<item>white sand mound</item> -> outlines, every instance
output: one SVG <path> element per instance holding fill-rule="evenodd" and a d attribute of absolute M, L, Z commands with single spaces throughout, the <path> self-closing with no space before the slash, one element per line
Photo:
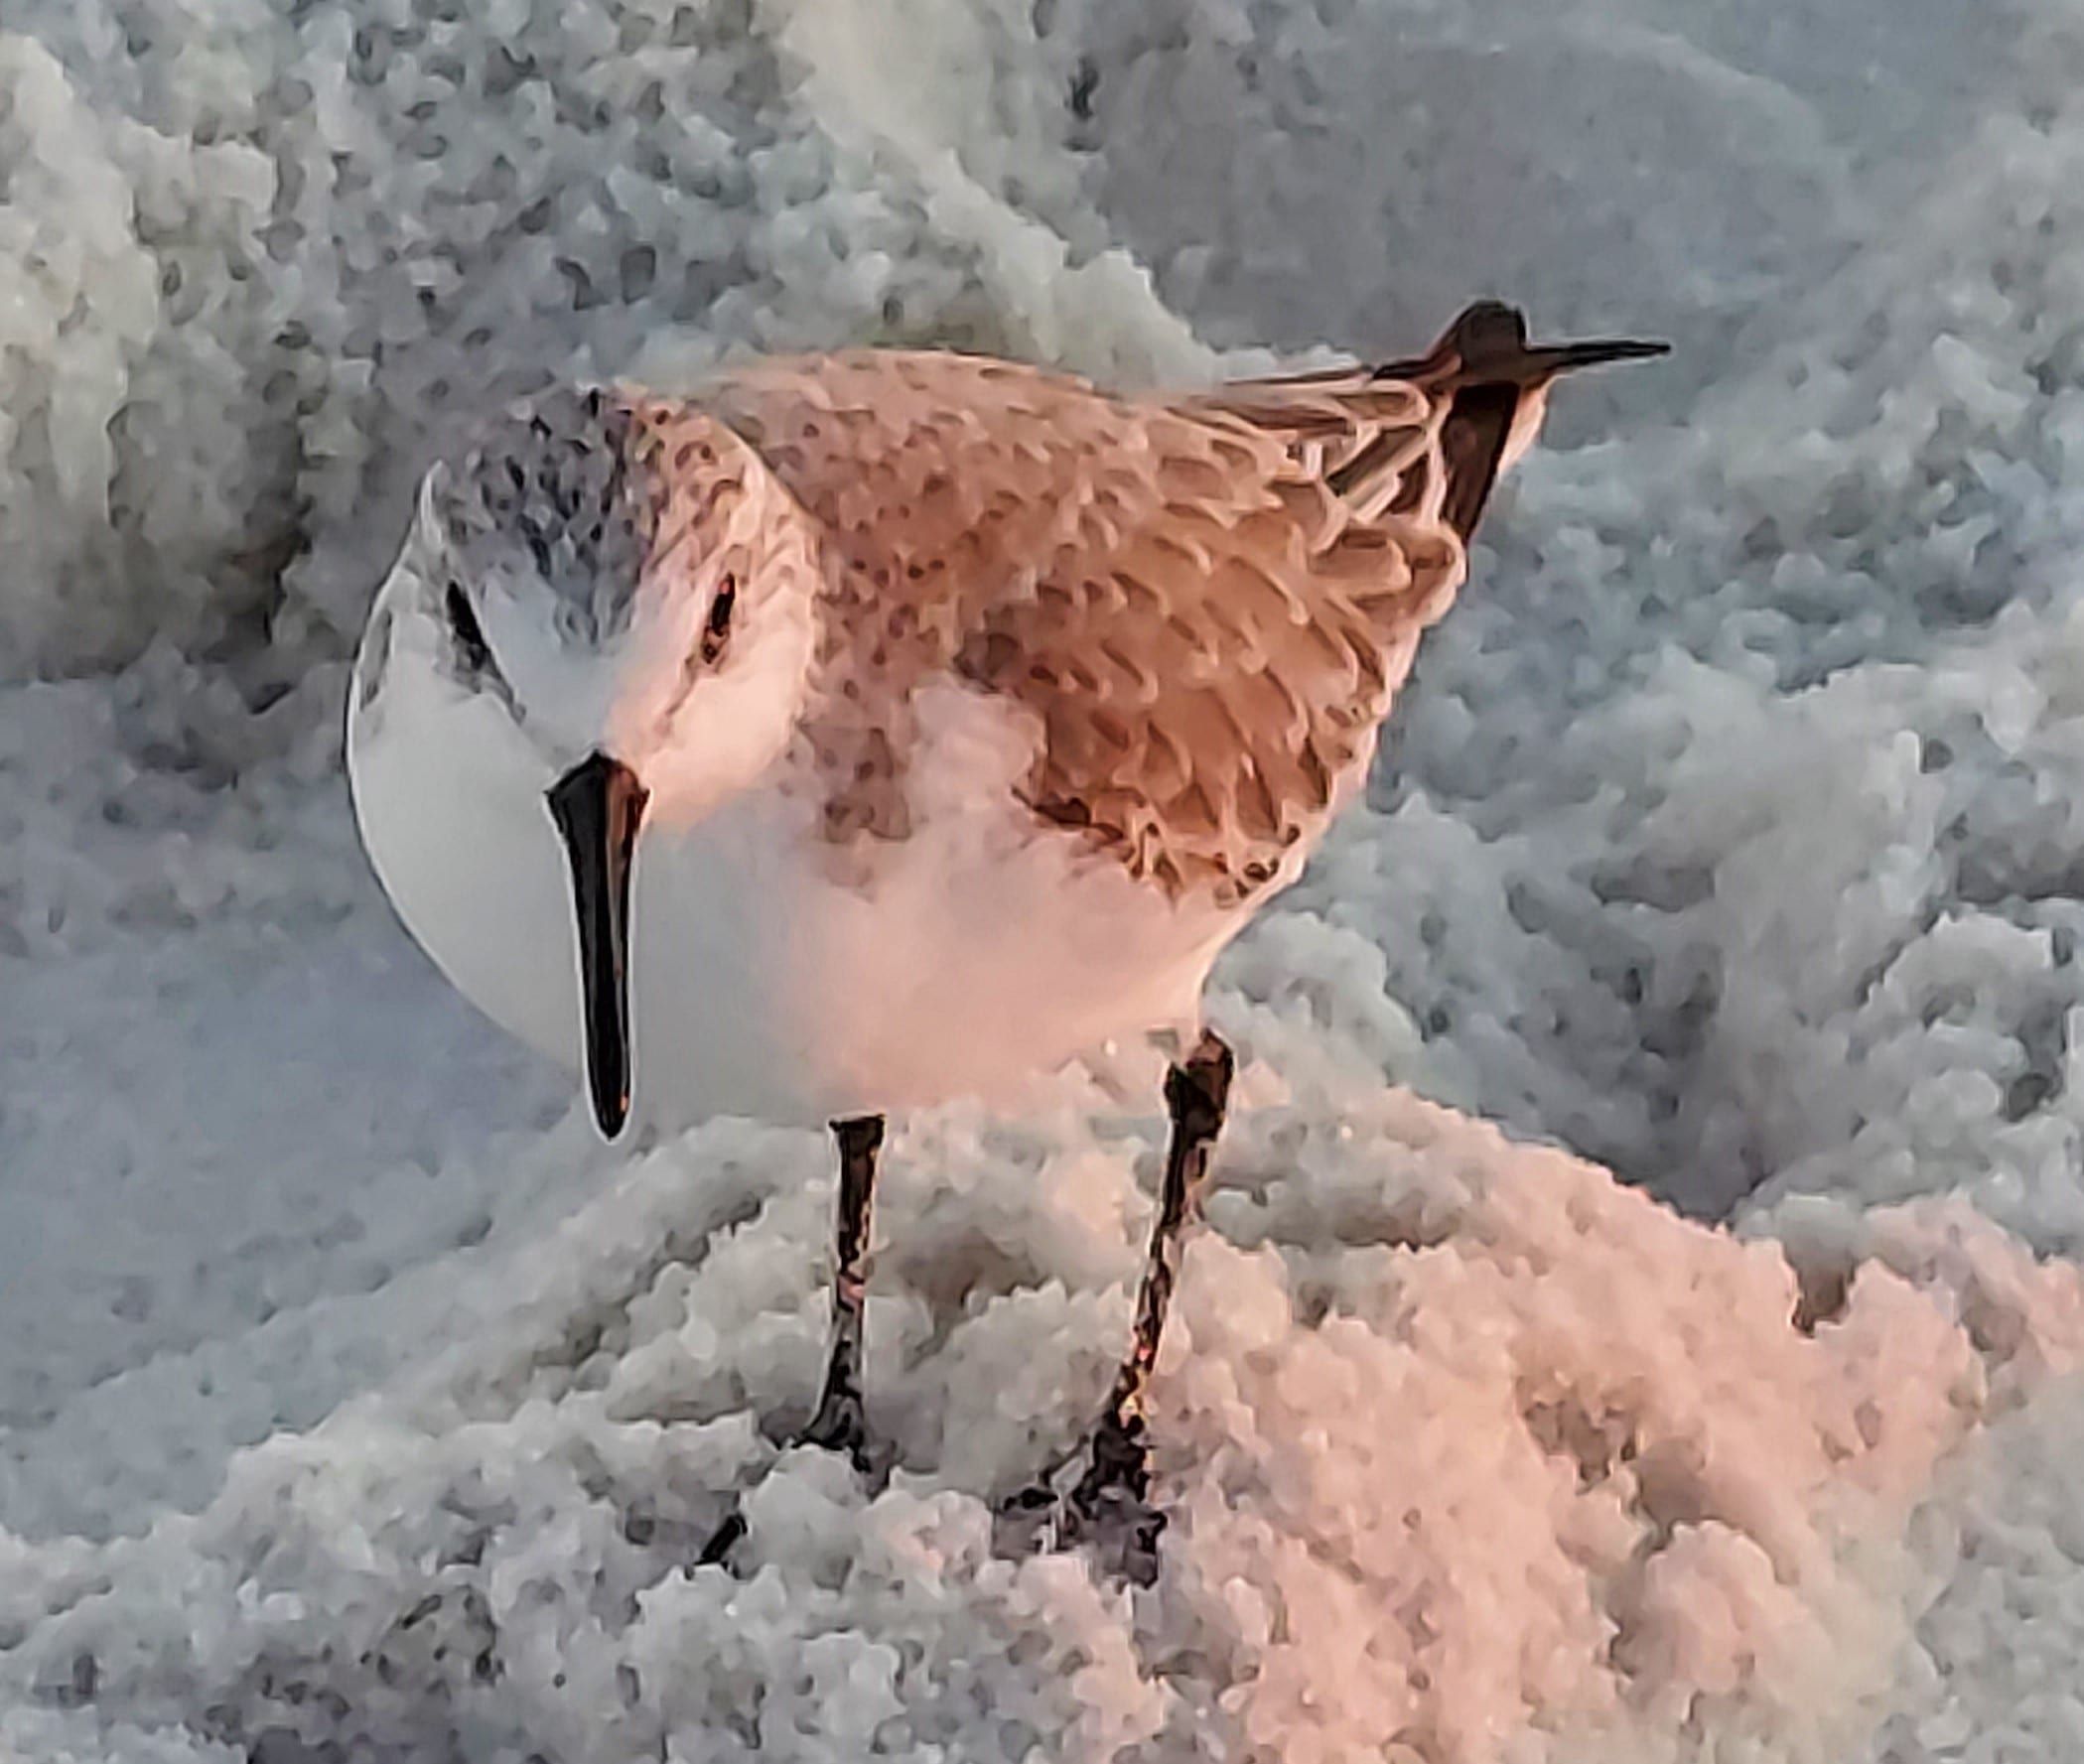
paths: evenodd
<path fill-rule="evenodd" d="M 892 1487 L 871 1501 L 822 1453 L 771 1461 L 744 1408 L 780 1419 L 808 1404 L 822 1348 L 818 1254 L 830 1189 L 815 1137 L 716 1127 L 652 1154 L 561 1226 L 509 1250 L 453 1257 L 436 1352 L 315 1428 L 241 1454 L 206 1510 L 113 1545 L 14 1545 L 0 1602 L 0 1678 L 42 1715 L 11 1730 L 28 1755 L 65 1756 L 77 1730 L 49 1711 L 90 1701 L 113 1756 L 214 1741 L 266 1757 L 1028 1757 L 1354 1758 L 1677 1757 L 1757 1743 L 1778 1756 L 1836 1759 L 1871 1728 L 1901 1666 L 1916 1575 L 1904 1525 L 1942 1460 L 2084 1354 L 2084 1287 L 2068 1265 L 2039 1266 L 1964 1208 L 1926 1205 L 1821 1234 L 1804 1283 L 1778 1247 L 1689 1224 L 1596 1169 L 1405 1097 L 1337 1086 L 1239 1115 L 1211 1209 L 1220 1232 L 1194 1241 L 1156 1395 L 1162 1477 L 1174 1516 L 1159 1586 L 1135 1597 L 1094 1582 L 1076 1559 L 993 1560 L 988 1510 L 1097 1400 L 1125 1313 L 1144 1202 L 1121 1213 L 1131 1151 L 1151 1176 L 1155 1143 L 1094 1141 L 1072 1114 L 1016 1129 L 947 1118 L 896 1144 L 871 1306 L 873 1409 L 902 1451 Z M 737 1478 L 754 1482 L 741 1578 L 685 1566 Z"/>
<path fill-rule="evenodd" d="M 2063 7 L 1968 9 L 1939 0 L 908 0 L 879 9 L 819 0 L 10 0 L 0 35 L 0 1752 L 37 1760 L 1086 1758 L 2061 1760 L 2080 1753 L 2079 1299 L 2073 1254 L 2084 1232 L 2084 42 Z M 1156 1139 L 1070 1079 L 1046 1119 L 919 1121 L 894 1145 L 870 1320 L 874 1416 L 901 1450 L 888 1491 L 762 1443 L 808 1406 L 820 1360 L 830 1161 L 818 1140 L 722 1123 L 630 1162 L 593 1148 L 569 1090 L 467 1016 L 375 900 L 339 796 L 340 666 L 428 447 L 475 409 L 549 373 L 680 375 L 726 349 L 921 339 L 992 346 L 1133 381 L 1256 364 L 1208 345 L 1409 347 L 1476 292 L 1522 300 L 1544 331 L 1668 334 L 1675 360 L 1574 389 L 1542 454 L 1501 494 L 1467 599 L 1427 643 L 1369 805 L 1226 964 L 1221 1016 L 1253 1057 L 1157 1389 L 1168 1556 L 1148 1595 L 1096 1585 L 1076 1559 L 990 1560 L 986 1511 L 1087 1418 L 1121 1342 Z M 738 1485 L 752 1485 L 746 1579 L 684 1566 Z"/>

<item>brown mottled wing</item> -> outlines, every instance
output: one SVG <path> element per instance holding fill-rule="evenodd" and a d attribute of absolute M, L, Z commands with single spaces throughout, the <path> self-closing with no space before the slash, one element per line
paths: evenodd
<path fill-rule="evenodd" d="M 1389 470 L 1369 450 L 1391 426 L 1355 436 L 1353 414 L 1324 409 L 1321 433 L 1298 442 L 1252 413 L 1210 399 L 1184 404 L 1108 398 L 1077 381 L 964 356 L 884 352 L 756 365 L 719 382 L 702 402 L 752 443 L 829 536 L 837 563 L 811 734 L 831 783 L 827 824 L 832 834 L 903 834 L 909 719 L 883 714 L 945 669 L 1028 708 L 1044 736 L 1022 795 L 1037 811 L 1169 888 L 1235 900 L 1294 871 L 1345 784 L 1358 779 L 1423 626 L 1445 610 L 1463 569 L 1462 546 L 1433 520 L 1374 510 L 1365 519 L 1323 480 L 1323 470 L 1355 469 L 1371 486 Z M 1396 403 L 1418 425 L 1420 400 Z"/>

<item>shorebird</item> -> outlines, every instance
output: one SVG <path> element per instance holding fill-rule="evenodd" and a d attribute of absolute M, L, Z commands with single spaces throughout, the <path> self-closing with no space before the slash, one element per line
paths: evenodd
<path fill-rule="evenodd" d="M 347 759 L 361 838 L 403 922 L 455 985 L 497 1022 L 583 1073 L 595 1122 L 613 1140 L 634 1111 L 669 1126 L 724 1113 L 831 1126 L 839 1166 L 830 1351 L 820 1403 L 798 1440 L 871 1460 L 860 1371 L 865 1259 L 886 1115 L 966 1094 L 993 1101 L 1102 1045 L 1149 1035 L 1167 1050 L 1168 1158 L 1128 1352 L 1091 1434 L 1003 1511 L 1055 1541 L 1115 1538 L 1128 1572 L 1148 1579 L 1162 1520 L 1149 1501 L 1146 1396 L 1184 1228 L 1225 1114 L 1233 1055 L 1201 1021 L 1201 988 L 1217 954 L 1297 874 L 1367 772 L 1392 696 L 1467 574 L 1468 544 L 1498 477 L 1537 438 L 1551 385 L 1569 370 L 1664 352 L 1634 339 L 1532 346 L 1520 313 L 1489 301 L 1468 308 L 1422 357 L 1169 394 L 1112 395 L 1067 375 L 952 352 L 860 351 L 742 364 L 685 399 L 625 386 L 552 389 L 512 409 L 425 475 L 405 543 L 373 604 L 348 695 Z M 740 1535 L 734 1520 L 704 1555 L 718 1560 Z"/>

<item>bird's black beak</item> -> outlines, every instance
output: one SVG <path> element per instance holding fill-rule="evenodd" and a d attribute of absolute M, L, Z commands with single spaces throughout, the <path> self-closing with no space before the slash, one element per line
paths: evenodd
<path fill-rule="evenodd" d="M 577 922 L 586 1071 L 594 1114 L 603 1135 L 612 1141 L 625 1125 L 630 1105 L 632 1064 L 629 1038 L 627 970 L 629 885 L 634 843 L 648 793 L 627 765 L 597 751 L 561 777 L 545 796 L 568 855 Z"/>

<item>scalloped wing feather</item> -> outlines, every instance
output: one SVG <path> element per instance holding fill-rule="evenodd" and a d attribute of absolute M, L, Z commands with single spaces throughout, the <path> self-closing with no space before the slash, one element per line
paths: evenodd
<path fill-rule="evenodd" d="M 803 731 L 832 838 L 902 837 L 910 823 L 903 778 L 919 687 L 949 673 L 1028 712 L 1042 738 L 1020 795 L 1037 814 L 1176 894 L 1204 891 L 1229 904 L 1291 878 L 1369 764 L 1378 729 L 1425 627 L 1445 611 L 1466 569 L 1462 541 L 1441 522 L 1440 405 L 1412 385 L 1341 374 L 1230 387 L 1198 398 L 1113 398 L 1071 378 L 970 356 L 881 351 L 756 364 L 721 378 L 701 404 L 747 439 L 825 533 L 829 574 L 818 681 Z"/>

